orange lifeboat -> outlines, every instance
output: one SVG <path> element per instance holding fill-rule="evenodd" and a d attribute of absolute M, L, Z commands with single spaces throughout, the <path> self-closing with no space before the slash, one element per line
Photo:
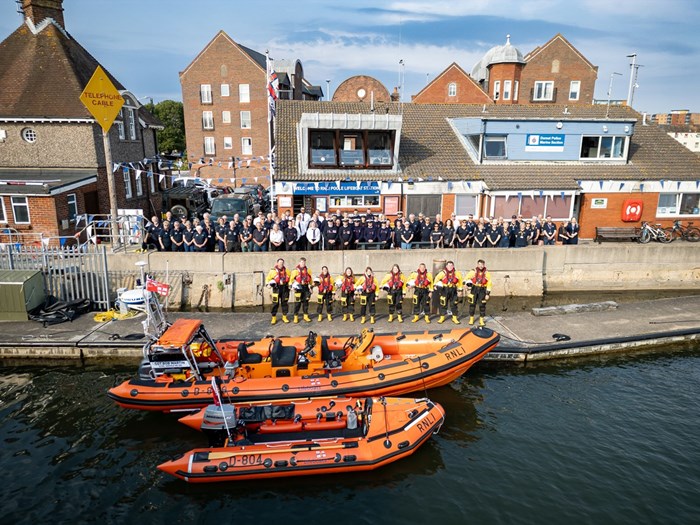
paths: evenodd
<path fill-rule="evenodd" d="M 423 332 L 376 334 L 369 330 L 348 338 L 319 336 L 311 332 L 305 337 L 267 337 L 257 341 L 211 341 L 200 321 L 180 319 L 146 350 L 149 362 L 142 364 L 141 375 L 111 389 L 107 394 L 121 406 L 136 409 L 164 411 L 196 410 L 206 406 L 212 399 L 210 379 L 214 375 L 221 380 L 221 394 L 224 403 L 234 403 L 330 396 L 393 396 L 445 385 L 462 375 L 475 363 L 484 357 L 499 342 L 499 335 L 488 328 L 455 329 L 445 332 Z"/>
<path fill-rule="evenodd" d="M 428 399 L 372 398 L 351 399 L 339 397 L 335 398 L 298 400 L 293 402 L 279 401 L 273 403 L 212 406 L 186 421 L 191 426 L 199 422 L 203 430 L 210 432 L 222 432 L 227 436 L 220 445 L 190 451 L 179 457 L 158 466 L 160 470 L 189 482 L 198 483 L 372 470 L 410 455 L 433 434 L 438 432 L 445 418 L 444 408 Z"/>

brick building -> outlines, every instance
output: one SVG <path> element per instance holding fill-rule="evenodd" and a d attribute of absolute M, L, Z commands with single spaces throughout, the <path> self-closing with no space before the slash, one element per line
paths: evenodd
<path fill-rule="evenodd" d="M 0 44 L 0 227 L 18 232 L 25 239 L 53 238 L 72 235 L 76 230 L 76 218 L 80 215 L 110 214 L 107 176 L 115 176 L 112 166 L 106 167 L 101 129 L 78 98 L 99 64 L 65 29 L 62 0 L 24 0 L 22 6 L 26 17 L 24 23 Z M 160 211 L 160 185 L 156 158 L 157 149 L 155 132 L 163 126 L 110 74 L 110 79 L 124 97 L 125 104 L 109 134 L 113 161 L 128 167 L 119 169 L 116 174 L 117 208 L 124 210 L 140 210 L 148 215 Z"/>
<path fill-rule="evenodd" d="M 184 70 L 180 72 L 188 156 L 195 175 L 228 183 L 234 180 L 239 184 L 268 181 L 270 126 L 268 119 L 268 85 L 266 56 L 236 42 L 223 31 L 219 31 L 215 36 Z M 283 99 L 316 100 L 323 96 L 319 86 L 311 86 L 304 76 L 303 66 L 300 61 L 277 60 L 272 62 L 279 84 L 279 97 Z"/>
<path fill-rule="evenodd" d="M 525 56 L 511 43 L 509 34 L 505 44 L 492 47 L 473 68 L 469 75 L 455 63 L 451 64 L 416 95 L 412 97 L 412 102 L 426 104 L 446 103 L 451 104 L 560 104 L 575 105 L 592 103 L 598 67 L 593 65 L 561 35 L 557 34 L 542 46 L 536 48 Z"/>
<path fill-rule="evenodd" d="M 333 102 L 372 102 L 388 102 L 392 99 L 388 90 L 381 82 L 374 78 L 366 75 L 358 75 L 349 78 L 340 83 L 333 94 Z"/>

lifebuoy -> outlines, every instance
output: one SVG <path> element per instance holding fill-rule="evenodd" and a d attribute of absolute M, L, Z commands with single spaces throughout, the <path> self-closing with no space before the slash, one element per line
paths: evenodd
<path fill-rule="evenodd" d="M 638 199 L 626 199 L 623 203 L 622 210 L 622 214 L 621 218 L 623 222 L 636 222 L 640 220 L 642 215 L 643 206 L 643 202 Z"/>

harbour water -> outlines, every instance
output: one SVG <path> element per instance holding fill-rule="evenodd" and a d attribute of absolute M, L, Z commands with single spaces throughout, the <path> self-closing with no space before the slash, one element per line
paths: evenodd
<path fill-rule="evenodd" d="M 480 364 L 450 386 L 429 393 L 447 409 L 447 420 L 441 431 L 413 456 L 380 470 L 368 473 L 195 486 L 168 477 L 154 467 L 172 455 L 204 444 L 203 436 L 179 424 L 173 415 L 130 411 L 118 408 L 104 395 L 109 387 L 133 373 L 133 365 L 4 362 L 0 368 L 0 499 L 3 503 L 0 523 L 248 523 L 346 523 L 359 524 L 424 523 L 569 523 L 698 523 L 700 506 L 700 347 L 657 352 L 513 367 Z"/>

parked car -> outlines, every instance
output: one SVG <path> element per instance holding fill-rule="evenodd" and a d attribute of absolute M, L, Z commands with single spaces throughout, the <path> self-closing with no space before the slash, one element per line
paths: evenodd
<path fill-rule="evenodd" d="M 201 217 L 205 212 L 209 211 L 210 203 L 208 195 L 204 188 L 195 187 L 177 186 L 162 192 L 162 212 L 171 211 L 174 217 L 179 220 L 186 219 L 191 219 L 195 217 Z"/>
<path fill-rule="evenodd" d="M 207 195 L 210 203 L 215 198 L 221 195 L 231 193 L 231 188 L 227 186 L 218 186 L 210 184 L 204 179 L 197 177 L 178 177 L 173 182 L 173 187 L 178 187 L 197 188 L 203 190 Z"/>
<path fill-rule="evenodd" d="M 256 213 L 255 208 L 255 204 L 249 196 L 245 195 L 231 194 L 215 198 L 212 202 L 210 214 L 212 221 L 217 221 L 219 217 L 224 216 L 224 214 L 230 221 L 237 212 L 243 220 L 246 216 Z"/>

